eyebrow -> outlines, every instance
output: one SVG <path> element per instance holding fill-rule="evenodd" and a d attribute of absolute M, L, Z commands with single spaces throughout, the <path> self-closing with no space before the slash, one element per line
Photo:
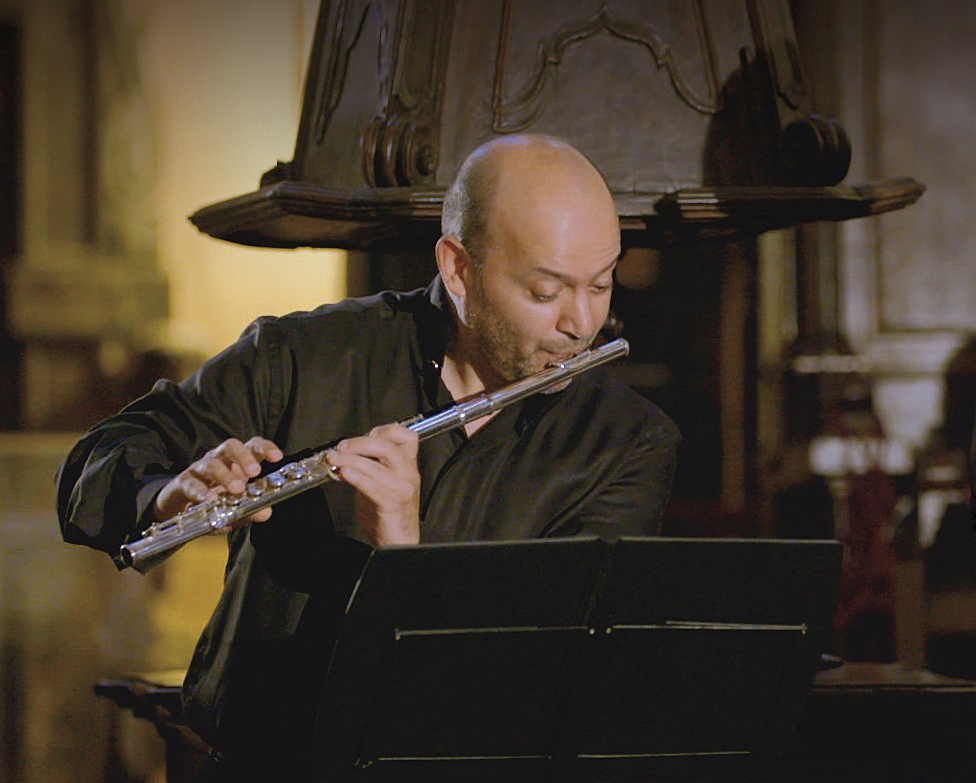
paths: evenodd
<path fill-rule="evenodd" d="M 539 274 L 554 278 L 566 284 L 573 284 L 577 282 L 573 277 L 545 267 L 537 266 L 527 270 L 529 274 Z M 622 253 L 616 257 L 605 267 L 597 272 L 593 277 L 597 277 L 613 269 L 618 263 L 622 255 Z"/>

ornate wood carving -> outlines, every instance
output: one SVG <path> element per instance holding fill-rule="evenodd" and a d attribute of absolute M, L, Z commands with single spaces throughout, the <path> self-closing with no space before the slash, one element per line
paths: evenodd
<path fill-rule="evenodd" d="M 288 248 L 305 246 L 379 250 L 394 249 L 405 251 L 416 248 L 430 250 L 439 230 L 442 191 L 390 188 L 378 193 L 352 195 L 342 190 L 325 188 L 313 183 L 285 181 L 267 185 L 255 192 L 202 208 L 189 218 L 202 232 L 245 245 Z"/>
<path fill-rule="evenodd" d="M 796 38 L 794 34 L 787 0 L 748 0 L 747 5 L 757 49 L 765 53 L 776 95 L 793 113 L 803 111 L 807 103 L 807 92 L 804 88 Z M 783 118 L 783 125 L 787 125 L 787 118 Z"/>
<path fill-rule="evenodd" d="M 768 87 L 764 91 L 770 99 L 768 105 L 779 131 L 775 140 L 777 157 L 786 182 L 800 186 L 836 185 L 848 172 L 851 154 L 850 143 L 845 130 L 837 121 L 816 115 L 811 110 L 808 94 L 804 84 L 797 43 L 787 0 L 748 0 L 747 5 L 757 52 L 763 66 L 760 70 L 762 80 L 768 80 Z"/>
<path fill-rule="evenodd" d="M 244 196 L 200 209 L 190 219 L 201 231 L 239 243 L 277 247 L 326 246 L 355 249 L 430 248 L 437 237 L 442 193 L 438 190 L 415 190 L 391 189 L 383 195 L 358 196 L 301 183 L 280 182 Z M 844 220 L 898 210 L 917 201 L 925 187 L 911 178 L 896 178 L 852 187 L 768 188 L 734 187 L 688 188 L 663 196 L 653 205 L 654 215 L 623 214 L 635 211 L 618 201 L 622 229 L 633 244 L 657 246 L 674 242 L 697 242 L 746 236 L 797 223 L 819 220 Z M 327 222 L 317 216 L 329 214 Z"/>
<path fill-rule="evenodd" d="M 417 185 L 430 182 L 437 168 L 440 115 L 453 9 L 453 0 L 401 0 L 397 11 L 391 46 L 393 74 L 384 79 L 383 105 L 365 131 L 362 144 L 364 177 L 370 185 L 391 187 Z"/>
<path fill-rule="evenodd" d="M 701 0 L 687 4 L 686 12 L 693 17 L 696 43 L 701 52 L 702 72 L 707 82 L 708 94 L 698 95 L 690 85 L 673 55 L 675 48 L 694 45 L 690 40 L 665 40 L 642 8 L 630 8 L 630 19 L 609 10 L 606 0 L 591 3 L 596 7 L 589 17 L 564 19 L 558 28 L 548 31 L 547 37 L 538 39 L 535 63 L 531 72 L 525 75 L 509 65 L 508 58 L 516 0 L 505 0 L 497 58 L 493 103 L 493 132 L 510 133 L 528 129 L 541 112 L 565 52 L 571 47 L 581 45 L 601 32 L 605 32 L 625 43 L 641 45 L 651 54 L 656 69 L 665 68 L 677 96 L 694 110 L 706 114 L 714 114 L 723 108 L 714 48 L 705 9 Z M 509 89 L 509 82 L 519 82 L 519 87 Z"/>
<path fill-rule="evenodd" d="M 432 240 L 441 198 L 467 151 L 493 136 L 522 130 L 562 135 L 592 158 L 610 183 L 623 225 L 634 241 L 648 245 L 762 231 L 810 219 L 842 220 L 909 203 L 922 186 L 895 187 L 909 195 L 888 200 L 872 185 L 833 191 L 848 171 L 851 147 L 841 124 L 813 113 L 799 63 L 788 0 L 508 0 L 332 0 L 322 4 L 310 65 L 294 161 L 277 165 L 262 178 L 260 191 L 204 208 L 190 218 L 202 230 L 233 241 L 276 246 L 326 246 L 376 250 L 391 242 L 391 227 L 400 227 L 412 242 Z"/>
<path fill-rule="evenodd" d="M 315 119 L 313 135 L 316 143 L 321 143 L 328 129 L 333 115 L 342 97 L 346 84 L 351 53 L 360 41 L 371 5 L 357 0 L 342 0 L 338 4 L 335 23 L 329 30 L 329 34 L 324 44 L 324 51 L 328 53 L 324 59 L 325 69 L 322 78 L 322 94 L 317 115 Z"/>

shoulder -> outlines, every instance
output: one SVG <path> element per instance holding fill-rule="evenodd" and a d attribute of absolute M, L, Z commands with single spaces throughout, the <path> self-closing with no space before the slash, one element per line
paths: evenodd
<path fill-rule="evenodd" d="M 313 310 L 293 312 L 282 316 L 262 316 L 251 323 L 242 334 L 241 340 L 254 343 L 273 342 L 288 350 L 311 349 L 340 342 L 351 346 L 364 342 L 374 342 L 382 332 L 394 333 L 409 329 L 424 301 L 423 290 L 402 293 L 388 291 L 366 297 L 348 298 L 336 303 L 323 304 Z"/>
<path fill-rule="evenodd" d="M 335 303 L 323 304 L 312 310 L 294 312 L 281 316 L 264 316 L 257 319 L 249 326 L 249 330 L 275 330 L 285 334 L 300 334 L 309 332 L 326 331 L 357 325 L 379 324 L 411 317 L 417 310 L 423 297 L 423 290 L 408 292 L 397 292 L 387 291 L 366 297 L 348 298 Z"/>

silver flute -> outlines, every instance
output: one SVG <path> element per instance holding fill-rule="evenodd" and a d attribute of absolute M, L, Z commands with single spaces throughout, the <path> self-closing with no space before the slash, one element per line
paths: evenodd
<path fill-rule="evenodd" d="M 338 477 L 326 459 L 329 449 L 323 449 L 305 458 L 287 464 L 271 473 L 248 482 L 241 494 L 223 494 L 214 499 L 195 504 L 171 518 L 151 525 L 138 540 L 124 544 L 113 560 L 120 570 L 130 566 L 143 574 L 175 548 L 213 531 L 233 526 L 260 510 Z M 482 393 L 435 413 L 418 416 L 400 423 L 418 435 L 421 441 L 489 415 L 533 394 L 550 390 L 587 370 L 627 354 L 630 348 L 626 340 L 618 338 L 600 347 L 587 350 L 564 361 L 557 362 L 536 373 L 491 392 Z"/>

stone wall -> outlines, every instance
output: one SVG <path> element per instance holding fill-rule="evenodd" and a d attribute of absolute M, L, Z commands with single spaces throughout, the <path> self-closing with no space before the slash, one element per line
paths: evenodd
<path fill-rule="evenodd" d="M 199 540 L 145 576 L 130 571 L 118 572 L 106 554 L 63 543 L 55 514 L 53 478 L 58 464 L 77 438 L 72 434 L 0 434 L 0 731 L 0 783 L 94 783 L 111 779 L 112 770 L 124 780 L 147 780 L 162 766 L 161 743 L 148 722 L 137 720 L 91 692 L 97 680 L 124 674 L 185 668 L 195 642 L 219 594 L 226 545 L 222 536 Z"/>

